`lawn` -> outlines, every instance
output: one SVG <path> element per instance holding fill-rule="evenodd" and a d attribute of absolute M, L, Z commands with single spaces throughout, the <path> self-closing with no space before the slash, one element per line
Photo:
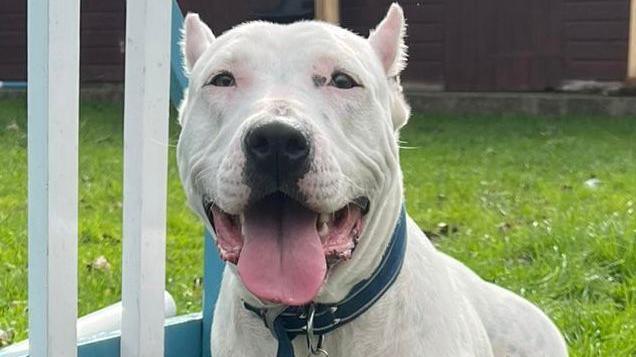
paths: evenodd
<path fill-rule="evenodd" d="M 460 259 L 486 279 L 518 293 L 537 304 L 552 317 L 565 334 L 573 356 L 636 356 L 636 118 L 599 118 L 571 117 L 559 118 L 414 115 L 402 136 L 402 161 L 405 177 L 408 211 L 440 249 Z M 84 314 L 119 300 L 121 267 L 122 131 L 122 106 L 83 102 L 81 110 L 80 148 L 79 313 Z M 27 334 L 26 135 L 25 102 L 20 100 L 0 100 L 0 287 L 0 330 L 11 331 L 17 341 Z M 166 287 L 175 297 L 180 314 L 200 309 L 201 287 L 202 228 L 186 207 L 174 160 L 174 149 L 170 146 L 167 270 Z M 176 142 L 178 127 L 172 122 L 170 137 Z"/>

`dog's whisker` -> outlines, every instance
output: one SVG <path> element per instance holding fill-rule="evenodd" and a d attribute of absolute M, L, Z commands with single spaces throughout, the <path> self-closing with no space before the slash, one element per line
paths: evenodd
<path fill-rule="evenodd" d="M 164 143 L 160 141 L 153 138 L 149 140 L 151 141 L 150 142 L 158 145 L 165 148 L 176 148 L 176 145 L 168 143 Z"/>

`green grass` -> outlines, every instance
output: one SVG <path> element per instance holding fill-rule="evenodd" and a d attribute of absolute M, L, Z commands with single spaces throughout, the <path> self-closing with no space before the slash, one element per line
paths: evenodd
<path fill-rule="evenodd" d="M 464 262 L 483 277 L 520 294 L 537 304 L 552 317 L 564 333 L 574 356 L 636 356 L 636 118 L 617 119 L 574 117 L 561 118 L 460 116 L 427 116 L 415 115 L 403 134 L 402 162 L 405 176 L 408 211 L 421 227 L 430 233 L 439 248 Z M 122 127 L 120 106 L 84 103 L 81 112 L 80 157 L 79 312 L 84 314 L 119 300 L 121 265 Z M 26 231 L 26 157 L 25 102 L 18 100 L 0 101 L 0 286 L 0 329 L 14 331 L 16 340 L 26 337 L 27 236 Z M 196 311 L 200 308 L 201 290 L 199 282 L 201 275 L 202 228 L 186 207 L 174 162 L 174 150 L 171 146 L 170 154 L 167 268 L 167 289 L 175 296 L 180 313 Z M 90 269 L 90 265 L 99 256 L 105 256 L 112 268 L 106 270 Z M 587 188 L 583 183 L 593 176 L 602 182 L 596 189 Z M 173 123 L 170 134 L 174 144 L 178 128 Z"/>

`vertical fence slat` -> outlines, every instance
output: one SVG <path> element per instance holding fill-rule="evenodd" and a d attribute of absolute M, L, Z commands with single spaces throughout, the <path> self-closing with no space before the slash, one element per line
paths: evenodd
<path fill-rule="evenodd" d="M 28 273 L 30 356 L 76 356 L 77 280 L 77 208 L 79 73 L 79 0 L 28 0 L 28 168 L 29 172 L 28 197 L 29 268 Z"/>
<path fill-rule="evenodd" d="M 163 356 L 164 346 L 164 312 L 166 205 L 168 124 L 170 77 L 170 54 L 171 0 L 127 0 L 126 29 L 125 107 L 124 112 L 124 172 L 123 271 L 122 302 L 123 306 L 121 352 L 123 357 L 142 356 Z"/>
<path fill-rule="evenodd" d="M 636 0 L 630 0 L 630 8 L 629 19 L 630 23 L 628 41 L 628 58 L 627 79 L 628 83 L 632 85 L 636 85 Z"/>

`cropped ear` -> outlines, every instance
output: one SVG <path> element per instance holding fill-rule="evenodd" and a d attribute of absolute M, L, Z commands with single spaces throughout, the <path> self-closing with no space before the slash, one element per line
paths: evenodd
<path fill-rule="evenodd" d="M 214 35 L 209 27 L 204 22 L 200 20 L 199 15 L 195 13 L 188 13 L 185 18 L 183 32 L 183 40 L 181 46 L 182 51 L 185 61 L 186 66 L 188 71 L 191 71 L 197 61 L 200 57 L 215 39 Z"/>
<path fill-rule="evenodd" d="M 411 113 L 411 109 L 405 98 L 404 94 L 403 89 L 400 82 L 399 77 L 395 77 L 392 81 L 392 88 L 390 96 L 391 110 L 391 117 L 393 125 L 395 130 L 399 130 L 407 123 Z"/>
<path fill-rule="evenodd" d="M 406 25 L 402 8 L 397 3 L 393 3 L 390 7 L 385 17 L 370 34 L 368 41 L 378 56 L 388 77 L 397 76 L 403 70 L 406 65 L 407 49 L 404 40 L 406 32 Z"/>

